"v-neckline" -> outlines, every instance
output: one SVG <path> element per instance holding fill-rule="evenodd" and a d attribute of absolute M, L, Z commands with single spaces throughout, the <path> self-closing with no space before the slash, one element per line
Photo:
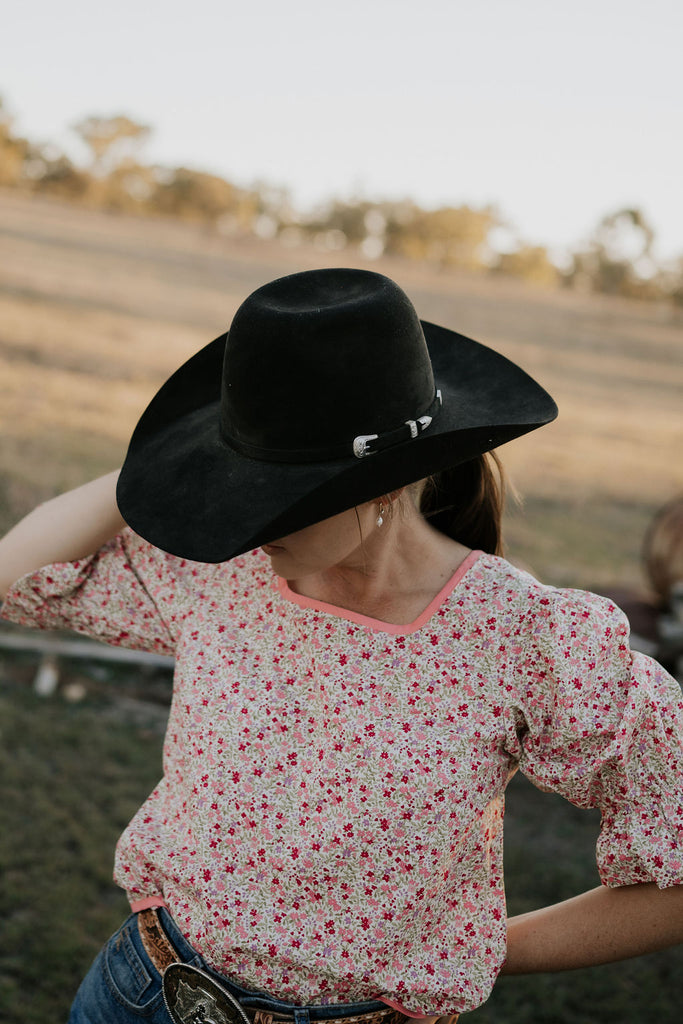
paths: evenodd
<path fill-rule="evenodd" d="M 401 636 L 416 632 L 435 614 L 468 571 L 483 553 L 479 550 L 473 550 L 466 556 L 446 583 L 425 608 L 412 622 L 404 624 L 391 623 L 339 606 L 302 595 L 292 590 L 285 578 L 279 577 L 277 583 L 280 594 L 284 599 L 297 605 L 302 608 L 309 609 L 330 615 L 336 618 L 350 621 L 377 631 Z"/>

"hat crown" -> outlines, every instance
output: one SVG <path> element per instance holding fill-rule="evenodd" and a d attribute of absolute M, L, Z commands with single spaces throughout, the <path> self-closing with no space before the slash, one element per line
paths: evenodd
<path fill-rule="evenodd" d="M 359 434 L 380 434 L 420 415 L 434 400 L 435 388 L 432 367 L 422 327 L 411 301 L 393 281 L 375 272 L 347 269 L 323 269 L 286 276 L 257 289 L 238 309 L 227 337 L 223 369 L 221 408 L 221 433 L 227 444 L 245 444 L 271 453 L 319 449 L 348 444 Z"/>

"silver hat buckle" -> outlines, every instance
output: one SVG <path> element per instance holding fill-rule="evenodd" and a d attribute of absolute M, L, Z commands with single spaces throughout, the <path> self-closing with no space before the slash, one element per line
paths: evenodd
<path fill-rule="evenodd" d="M 356 436 L 353 441 L 352 448 L 354 456 L 359 459 L 405 440 L 405 433 L 404 428 L 408 427 L 410 435 L 410 440 L 414 439 L 429 427 L 443 403 L 441 390 L 437 389 L 429 411 L 431 415 L 425 414 L 415 419 L 406 420 L 401 427 L 382 435 L 381 441 L 377 433 Z M 379 445 L 372 447 L 371 442 L 379 440 Z"/>
<path fill-rule="evenodd" d="M 359 435 L 353 439 L 353 453 L 358 459 L 374 453 L 370 446 L 370 442 L 378 438 L 378 434 L 371 434 L 367 435 Z"/>

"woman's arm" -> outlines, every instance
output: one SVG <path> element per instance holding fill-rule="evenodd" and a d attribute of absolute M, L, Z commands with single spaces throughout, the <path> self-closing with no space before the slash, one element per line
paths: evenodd
<path fill-rule="evenodd" d="M 683 942 L 683 885 L 659 890 L 655 882 L 614 888 L 601 886 L 566 901 L 508 919 L 507 959 L 500 974 L 520 974 L 558 971 L 597 965 L 641 955 Z M 453 1018 L 432 1016 L 414 1019 L 410 1024 L 451 1024 Z"/>
<path fill-rule="evenodd" d="M 508 919 L 507 959 L 501 973 L 515 974 L 565 970 L 602 964 L 648 953 L 683 942 L 683 885 L 660 890 L 654 882 L 613 888 L 601 886 L 563 902 Z"/>
<path fill-rule="evenodd" d="M 0 598 L 4 598 L 13 582 L 29 572 L 55 562 L 71 561 L 92 554 L 125 526 L 116 503 L 115 492 L 119 471 L 113 472 L 57 497 L 39 506 L 18 523 L 0 542 Z"/>

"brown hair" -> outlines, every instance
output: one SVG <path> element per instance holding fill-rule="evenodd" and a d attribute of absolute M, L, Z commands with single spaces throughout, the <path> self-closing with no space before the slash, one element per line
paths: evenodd
<path fill-rule="evenodd" d="M 643 555 L 645 566 L 651 585 L 664 606 L 670 601 L 672 589 L 676 583 L 683 582 L 683 493 L 666 505 L 657 513 L 646 534 L 643 546 Z"/>
<path fill-rule="evenodd" d="M 420 511 L 434 527 L 453 539 L 471 548 L 498 555 L 503 554 L 502 527 L 502 518 L 505 496 L 505 480 L 502 466 L 495 452 L 490 452 L 452 468 L 447 469 L 427 478 L 420 499 Z"/>

